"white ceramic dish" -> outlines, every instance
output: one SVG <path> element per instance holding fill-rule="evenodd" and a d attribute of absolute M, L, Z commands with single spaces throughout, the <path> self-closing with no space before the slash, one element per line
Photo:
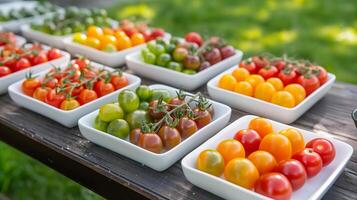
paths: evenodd
<path fill-rule="evenodd" d="M 209 95 L 215 100 L 222 102 L 234 108 L 242 110 L 247 112 L 265 117 L 284 123 L 289 124 L 293 122 L 297 119 L 303 114 L 325 95 L 332 86 L 335 80 L 336 76 L 328 72 L 328 81 L 324 84 L 318 89 L 310 95 L 299 104 L 292 108 L 288 108 L 276 105 L 262 100 L 237 93 L 220 88 L 217 86 L 220 78 L 225 74 L 230 74 L 237 67 L 235 66 L 220 74 L 207 83 L 207 87 Z"/>
<path fill-rule="evenodd" d="M 236 50 L 236 54 L 212 66 L 211 67 L 193 75 L 186 74 L 155 65 L 145 63 L 142 58 L 139 52 L 134 53 L 127 56 L 126 59 L 128 67 L 131 70 L 135 73 L 145 77 L 171 85 L 175 87 L 187 90 L 193 90 L 199 87 L 205 83 L 217 74 L 228 68 L 233 65 L 239 63 L 243 55 L 242 51 Z"/>
<path fill-rule="evenodd" d="M 68 37 L 67 37 L 63 40 L 65 45 L 66 50 L 70 52 L 72 54 L 77 54 L 82 55 L 90 59 L 103 64 L 113 67 L 117 67 L 125 64 L 125 57 L 129 54 L 140 51 L 141 49 L 145 48 L 146 44 L 143 44 L 116 52 L 106 52 L 93 48 L 80 44 L 73 42 L 71 36 L 70 36 Z M 165 34 L 164 39 L 167 40 L 170 38 L 170 34 L 166 33 Z"/>
<path fill-rule="evenodd" d="M 200 144 L 208 139 L 227 124 L 230 118 L 231 113 L 231 109 L 227 106 L 217 102 L 211 101 L 214 109 L 213 121 L 188 138 L 184 140 L 177 146 L 170 150 L 160 154 L 153 153 L 135 145 L 129 142 L 129 140 L 124 140 L 93 128 L 93 122 L 98 113 L 98 110 L 91 113 L 78 120 L 79 128 L 83 136 L 92 142 L 120 154 L 125 156 L 150 167 L 155 170 L 162 171 L 168 168 L 183 156 Z M 155 89 L 168 89 L 173 97 L 174 94 L 178 90 L 171 87 L 162 85 L 151 85 L 150 88 Z"/>
<path fill-rule="evenodd" d="M 49 105 L 24 94 L 22 91 L 21 87 L 23 80 L 20 81 L 13 84 L 9 87 L 9 94 L 13 101 L 19 105 L 54 120 L 63 125 L 67 127 L 71 128 L 77 125 L 79 119 L 83 116 L 97 109 L 102 105 L 111 102 L 116 101 L 119 93 L 124 89 L 131 89 L 135 88 L 140 85 L 141 79 L 138 77 L 127 73 L 123 73 L 128 79 L 129 85 L 116 91 L 91 102 L 81 106 L 73 110 L 65 111 Z M 92 62 L 91 65 L 96 68 L 100 69 L 104 67 L 99 64 Z M 43 77 L 48 71 L 36 75 Z M 113 69 L 108 67 L 103 68 L 108 70 L 113 71 Z M 66 65 L 61 66 L 65 67 Z"/>
<path fill-rule="evenodd" d="M 206 149 L 215 149 L 219 142 L 225 139 L 232 138 L 238 130 L 247 128 L 250 120 L 257 116 L 247 115 L 237 120 L 222 130 L 213 137 L 197 148 L 182 159 L 182 167 L 185 177 L 192 183 L 197 186 L 215 194 L 225 199 L 247 199 L 251 200 L 264 199 L 268 199 L 268 198 L 259 194 L 236 185 L 227 181 L 220 177 L 216 177 L 196 169 L 196 159 L 201 152 Z M 320 199 L 339 176 L 351 156 L 353 152 L 353 148 L 348 144 L 332 138 L 327 138 L 334 144 L 336 151 L 336 157 L 330 164 L 322 169 L 319 174 L 312 178 L 308 179 L 304 186 L 298 190 L 293 192 L 292 196 L 292 200 L 298 200 L 302 199 L 307 200 L 311 200 Z M 317 134 L 309 131 L 298 129 L 304 135 L 305 142 L 318 137 L 326 137 L 323 135 Z M 272 122 L 274 130 L 281 130 L 293 127 L 291 126 L 270 120 Z"/>
<path fill-rule="evenodd" d="M 7 76 L 3 77 L 0 78 L 0 94 L 6 93 L 8 88 L 11 84 L 23 79 L 27 73 L 31 71 L 34 74 L 41 72 L 47 69 L 52 68 L 53 65 L 57 66 L 68 62 L 70 58 L 70 54 L 64 51 L 60 51 L 63 56 L 57 59 L 52 60 L 48 62 L 31 67 L 20 71 L 18 71 Z M 47 46 L 43 45 L 44 50 L 45 49 L 51 49 Z"/>
<path fill-rule="evenodd" d="M 20 36 L 16 35 L 15 34 L 16 40 L 16 46 L 21 46 L 26 43 L 26 39 Z M 3 49 L 3 46 L 0 46 L 0 50 Z M 0 31 L 1 33 L 1 29 Z"/>

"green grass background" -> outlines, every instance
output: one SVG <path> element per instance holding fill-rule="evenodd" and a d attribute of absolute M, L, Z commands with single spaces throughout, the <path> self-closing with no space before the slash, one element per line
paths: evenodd
<path fill-rule="evenodd" d="M 206 36 L 216 35 L 221 36 L 238 48 L 244 51 L 246 57 L 258 53 L 269 52 L 279 56 L 285 53 L 293 57 L 309 59 L 325 67 L 337 76 L 337 80 L 357 84 L 357 1 L 351 0 L 210 0 L 163 0 L 141 1 L 130 0 L 123 3 L 119 2 L 108 9 L 111 16 L 117 19 L 132 18 L 149 21 L 152 26 L 161 27 L 176 36 L 182 36 L 189 31 L 197 31 Z M 12 199 L 99 199 L 102 198 L 47 167 L 0 142 L 0 193 L 4 194 Z"/>

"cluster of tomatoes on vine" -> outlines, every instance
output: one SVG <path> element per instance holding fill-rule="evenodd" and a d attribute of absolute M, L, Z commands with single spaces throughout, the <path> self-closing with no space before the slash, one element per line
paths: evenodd
<path fill-rule="evenodd" d="M 47 50 L 43 49 L 43 47 L 39 44 L 29 44 L 19 47 L 17 47 L 14 43 L 10 43 L 3 46 L 3 48 L 0 53 L 0 77 L 3 77 L 15 72 L 41 64 L 62 57 L 60 50 L 54 48 Z"/>
<path fill-rule="evenodd" d="M 25 94 L 31 96 L 36 99 L 63 110 L 72 110 L 80 106 L 95 100 L 96 99 L 106 95 L 128 85 L 128 79 L 118 70 L 113 72 L 103 69 L 98 69 L 93 67 L 88 59 L 84 58 L 79 58 L 71 61 L 71 63 L 64 69 L 56 67 L 52 68 L 43 78 L 33 77 L 30 72 L 22 84 L 22 89 Z"/>

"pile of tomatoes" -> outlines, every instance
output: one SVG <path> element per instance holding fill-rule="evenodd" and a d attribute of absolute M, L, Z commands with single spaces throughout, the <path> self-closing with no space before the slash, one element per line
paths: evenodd
<path fill-rule="evenodd" d="M 141 85 L 135 91 L 129 90 L 125 90 L 120 93 L 118 97 L 118 103 L 113 103 L 104 105 L 100 108 L 99 113 L 94 122 L 94 127 L 98 130 L 102 131 L 123 139 L 129 138 L 130 142 L 149 151 L 156 153 L 161 153 L 173 148 L 192 135 L 212 121 L 213 110 L 206 99 L 200 95 L 191 96 L 181 92 L 173 98 L 168 91 L 164 89 L 151 89 L 147 86 Z M 194 107 L 192 103 L 198 103 Z"/>
<path fill-rule="evenodd" d="M 202 39 L 201 35 L 195 32 L 187 33 L 184 39 L 177 38 L 173 37 L 168 43 L 161 38 L 160 38 L 147 44 L 147 48 L 142 50 L 141 54 L 144 61 L 146 63 L 152 64 L 164 67 L 169 69 L 188 74 L 194 74 L 200 71 L 204 70 L 225 59 L 232 56 L 236 53 L 234 47 L 226 44 L 218 37 L 213 37 L 206 41 Z"/>
<path fill-rule="evenodd" d="M 239 93 L 245 95 L 257 98 L 271 103 L 289 108 L 294 107 L 303 101 L 305 98 L 316 90 L 327 81 L 328 77 L 326 70 L 320 66 L 311 64 L 310 62 L 306 61 L 289 60 L 285 58 L 280 58 L 274 57 L 270 58 L 262 56 L 254 56 L 254 57 L 243 60 L 235 70 L 230 74 L 223 75 L 220 79 L 218 85 L 221 88 Z"/>
<path fill-rule="evenodd" d="M 42 46 L 38 44 L 34 44 L 28 45 L 24 47 L 17 47 L 13 44 L 6 44 L 0 52 L 0 77 L 3 77 L 15 72 L 41 64 L 61 57 L 61 52 L 57 49 L 53 48 L 49 50 L 44 50 Z"/>
<path fill-rule="evenodd" d="M 16 44 L 16 38 L 15 34 L 14 34 L 10 32 L 0 32 L 0 47 L 5 45 L 8 44 Z"/>
<path fill-rule="evenodd" d="M 41 78 L 33 77 L 30 73 L 22 83 L 22 90 L 25 94 L 62 110 L 72 110 L 106 95 L 126 86 L 129 84 L 127 77 L 119 71 L 110 71 L 103 69 L 98 69 L 93 67 L 88 59 L 84 58 L 79 58 L 71 61 L 71 63 L 65 69 L 57 68 L 56 67 L 52 69 Z"/>
<path fill-rule="evenodd" d="M 157 38 L 158 37 L 163 37 L 165 33 L 163 29 L 155 28 L 150 30 L 145 23 L 138 24 L 136 25 L 132 22 L 128 20 L 123 20 L 118 28 L 101 28 L 96 26 L 92 26 L 88 27 L 86 33 L 77 33 L 73 35 L 73 41 L 93 48 L 108 52 L 113 52 L 122 50 L 145 43 L 146 42 Z"/>
<path fill-rule="evenodd" d="M 309 141 L 306 145 L 303 136 L 298 130 L 291 128 L 274 132 L 271 122 L 263 118 L 255 118 L 250 121 L 247 129 L 240 130 L 235 134 L 233 138 L 224 140 L 219 143 L 215 149 L 210 149 L 202 151 L 197 159 L 196 163 L 197 169 L 215 176 L 219 176 L 223 175 L 226 180 L 245 188 L 254 190 L 256 192 L 274 199 L 290 199 L 293 191 L 297 190 L 303 186 L 308 179 L 318 174 L 323 167 L 331 163 L 335 156 L 335 150 L 334 146 L 329 140 L 321 138 L 316 138 Z"/>

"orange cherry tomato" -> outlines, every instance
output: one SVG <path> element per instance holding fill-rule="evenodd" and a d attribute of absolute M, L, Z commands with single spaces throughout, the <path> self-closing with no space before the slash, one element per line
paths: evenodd
<path fill-rule="evenodd" d="M 270 78 L 265 82 L 271 83 L 274 87 L 276 91 L 280 91 L 284 89 L 284 85 L 282 81 L 278 78 L 274 77 Z"/>
<path fill-rule="evenodd" d="M 224 159 L 222 156 L 218 151 L 209 149 L 207 150 L 202 151 L 197 159 L 196 164 L 197 169 L 198 169 L 205 172 L 215 176 L 219 176 L 223 173 L 225 165 L 224 160 Z"/>
<path fill-rule="evenodd" d="M 114 33 L 114 36 L 118 39 L 122 37 L 127 37 L 127 36 L 124 31 L 119 31 L 121 30 L 117 31 Z"/>
<path fill-rule="evenodd" d="M 102 49 L 104 48 L 109 44 L 111 44 L 115 46 L 117 45 L 117 38 L 115 36 L 111 35 L 103 35 L 100 39 L 100 47 L 98 48 Z"/>
<path fill-rule="evenodd" d="M 245 157 L 245 151 L 243 145 L 238 141 L 234 139 L 228 139 L 219 143 L 217 147 L 217 151 L 222 155 L 225 161 L 225 163 L 227 163 L 231 160 L 238 157 Z"/>
<path fill-rule="evenodd" d="M 98 98 L 97 93 L 93 90 L 87 89 L 85 89 L 81 91 L 78 97 L 78 102 L 82 105 L 90 102 Z"/>
<path fill-rule="evenodd" d="M 304 87 L 303 87 L 299 84 L 291 84 L 287 85 L 284 89 L 284 91 L 290 92 L 289 93 L 293 96 L 295 100 L 295 104 L 297 105 L 305 99 L 306 95 L 306 93 Z"/>
<path fill-rule="evenodd" d="M 299 131 L 293 128 L 289 128 L 284 130 L 279 131 L 279 134 L 281 134 L 287 137 L 289 140 L 292 146 L 292 155 L 293 155 L 303 150 L 305 146 L 305 144 L 303 136 Z"/>
<path fill-rule="evenodd" d="M 98 38 L 98 39 L 103 35 L 103 31 L 100 27 L 94 26 L 89 26 L 87 30 L 87 36 L 90 37 Z"/>
<path fill-rule="evenodd" d="M 250 74 L 248 70 L 244 68 L 236 68 L 232 73 L 232 74 L 234 77 L 238 82 L 240 81 L 244 81 Z"/>
<path fill-rule="evenodd" d="M 117 46 L 118 50 L 121 50 L 126 49 L 132 47 L 132 44 L 130 38 L 128 36 L 125 36 L 117 38 Z"/>
<path fill-rule="evenodd" d="M 271 103 L 285 107 L 289 108 L 293 108 L 295 105 L 295 100 L 293 96 L 293 95 L 286 91 L 279 91 L 275 93 L 274 94 L 271 100 Z"/>
<path fill-rule="evenodd" d="M 63 100 L 61 104 L 60 105 L 60 109 L 65 110 L 72 110 L 79 107 L 80 105 L 78 101 L 72 98 L 70 99 Z"/>
<path fill-rule="evenodd" d="M 258 84 L 256 88 L 255 87 L 255 92 L 254 94 L 255 98 L 261 99 L 261 100 L 270 102 L 271 99 L 273 95 L 276 91 L 274 87 L 271 83 L 267 82 L 263 82 L 263 83 Z"/>
<path fill-rule="evenodd" d="M 249 129 L 253 129 L 253 130 L 257 131 L 261 138 L 263 138 L 268 134 L 273 133 L 273 129 L 272 125 L 269 120 L 268 120 L 264 118 L 256 118 L 252 120 L 251 120 L 249 124 Z"/>
<path fill-rule="evenodd" d="M 273 171 L 277 164 L 277 163 L 273 155 L 266 151 L 259 150 L 252 153 L 248 156 L 248 158 L 256 167 L 261 175 L 265 173 Z"/>
<path fill-rule="evenodd" d="M 131 40 L 131 44 L 134 46 L 139 45 L 145 43 L 145 39 L 143 35 L 140 33 L 133 33 L 135 34 L 131 35 L 130 40 Z"/>
<path fill-rule="evenodd" d="M 45 102 L 46 97 L 49 92 L 51 89 L 47 87 L 40 87 L 36 88 L 36 89 L 33 94 L 33 98 L 34 98 L 43 102 Z"/>
<path fill-rule="evenodd" d="M 229 74 L 226 74 L 222 76 L 219 81 L 218 85 L 220 88 L 228 90 L 233 91 L 237 82 L 235 78 L 233 78 L 235 77 Z"/>
<path fill-rule="evenodd" d="M 254 186 L 259 177 L 259 173 L 257 169 L 251 161 L 245 158 L 235 158 L 230 161 L 226 166 L 224 170 L 224 177 L 229 181 L 240 186 L 248 189 L 252 189 Z"/>
<path fill-rule="evenodd" d="M 26 79 L 22 84 L 22 90 L 26 95 L 31 96 L 32 96 L 34 92 L 36 89 L 36 88 L 40 87 L 41 83 L 39 79 L 30 77 Z"/>
<path fill-rule="evenodd" d="M 252 86 L 249 82 L 245 81 L 241 81 L 237 83 L 236 84 L 234 88 L 234 91 L 240 94 L 242 94 L 248 96 L 253 96 L 253 90 L 254 90 Z M 243 69 L 245 68 L 241 68 L 239 69 Z"/>
<path fill-rule="evenodd" d="M 277 162 L 291 158 L 292 154 L 292 147 L 291 143 L 287 137 L 281 134 L 271 133 L 267 135 L 262 139 L 262 140 L 259 147 L 259 150 L 263 150 L 268 152 L 272 154 L 275 158 Z"/>
<path fill-rule="evenodd" d="M 111 28 L 106 27 L 102 29 L 104 34 L 107 35 L 114 35 L 114 30 Z"/>
<path fill-rule="evenodd" d="M 113 75 L 111 78 L 111 82 L 115 89 L 116 90 L 117 90 L 126 86 L 130 83 L 129 82 L 126 76 L 122 75 Z"/>
<path fill-rule="evenodd" d="M 250 83 L 253 87 L 254 88 L 261 83 L 263 83 L 265 81 L 263 77 L 259 75 L 255 74 L 249 76 L 244 80 Z"/>

